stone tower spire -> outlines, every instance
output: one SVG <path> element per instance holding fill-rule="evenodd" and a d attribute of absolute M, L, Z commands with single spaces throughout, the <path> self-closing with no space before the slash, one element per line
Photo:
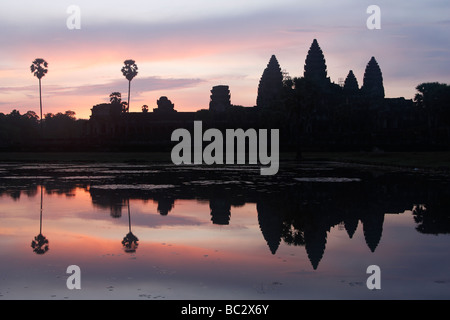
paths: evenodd
<path fill-rule="evenodd" d="M 361 89 L 362 93 L 367 96 L 373 98 L 384 98 L 385 94 L 383 83 L 383 79 L 381 70 L 377 62 L 373 56 L 366 67 L 364 75 L 363 85 Z"/>
<path fill-rule="evenodd" d="M 268 64 L 262 75 L 259 83 L 257 101 L 257 106 L 262 108 L 271 107 L 277 107 L 280 103 L 282 94 L 283 86 L 283 75 L 279 64 L 275 56 L 276 55 L 272 55 Z"/>
<path fill-rule="evenodd" d="M 349 94 L 356 94 L 359 90 L 359 86 L 356 78 L 352 70 L 350 70 L 345 80 L 344 87 L 343 86 L 344 93 Z"/>
<path fill-rule="evenodd" d="M 322 85 L 330 82 L 327 76 L 327 68 L 325 59 L 322 51 L 316 39 L 314 39 L 311 45 L 306 58 L 304 68 L 304 78 L 313 82 L 317 84 Z"/>

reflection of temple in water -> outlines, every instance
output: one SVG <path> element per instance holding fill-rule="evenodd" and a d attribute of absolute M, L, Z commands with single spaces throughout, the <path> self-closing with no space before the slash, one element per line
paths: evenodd
<path fill-rule="evenodd" d="M 153 200 L 156 201 L 157 201 L 157 210 L 160 215 L 165 216 L 174 208 L 175 199 L 172 198 L 166 195 L 158 196 L 160 195 L 156 196 L 155 196 Z"/>
<path fill-rule="evenodd" d="M 132 193 L 122 191 L 112 190 L 97 188 L 90 189 L 92 201 L 94 206 L 102 209 L 109 210 L 111 217 L 116 218 L 122 217 L 122 212 L 123 208 L 129 200 L 135 197 Z M 175 199 L 167 195 L 154 194 L 152 198 L 157 204 L 157 212 L 164 216 L 168 214 L 174 207 Z M 150 198 L 145 198 L 143 199 L 147 200 Z"/>
<path fill-rule="evenodd" d="M 267 244 L 268 251 L 275 255 L 282 244 L 293 246 L 304 247 L 313 268 L 317 269 L 325 253 L 328 234 L 334 226 L 345 232 L 351 240 L 360 226 L 369 252 L 375 252 L 382 242 L 383 226 L 386 214 L 397 214 L 410 210 L 418 232 L 426 234 L 443 234 L 450 233 L 450 189 L 447 182 L 440 182 L 426 178 L 409 177 L 390 175 L 366 176 L 360 182 L 342 183 L 298 183 L 283 187 L 274 182 L 269 187 L 264 179 L 262 187 L 255 183 L 237 185 L 230 188 L 221 184 L 211 185 L 193 185 L 178 183 L 179 187 L 172 189 L 155 189 L 143 190 L 135 188 L 122 189 L 114 188 L 110 189 L 81 186 L 90 193 L 93 206 L 110 212 L 111 217 L 121 217 L 124 206 L 130 200 L 151 200 L 158 205 L 155 211 L 162 216 L 168 216 L 174 208 L 176 199 L 208 202 L 210 207 L 200 214 L 209 215 L 212 224 L 224 226 L 232 224 L 231 214 L 234 208 L 249 203 L 256 205 L 256 216 L 262 235 L 261 240 Z M 19 199 L 22 193 L 30 197 L 37 196 L 37 185 L 30 185 L 27 189 L 23 189 L 23 182 L 17 179 L 0 191 L 0 195 L 7 195 L 14 199 Z M 57 180 L 49 180 L 42 183 L 47 193 L 74 195 L 74 188 L 79 188 L 81 184 L 68 181 L 58 185 Z M 37 237 L 35 248 L 46 250 L 46 242 Z M 227 171 L 227 179 L 237 180 L 242 176 L 242 172 L 237 172 L 234 178 Z M 188 173 L 183 172 L 183 181 L 196 181 Z M 174 176 L 164 177 L 164 183 L 169 183 Z M 133 245 L 137 239 L 127 241 Z M 163 181 L 159 173 L 158 178 Z"/>
<path fill-rule="evenodd" d="M 276 207 L 272 207 L 270 203 L 265 205 L 259 201 L 257 204 L 258 220 L 262 234 L 272 254 L 275 254 L 281 242 L 283 232 L 284 222 Z"/>
<path fill-rule="evenodd" d="M 211 218 L 211 220 L 213 224 L 222 225 L 229 225 L 231 213 L 231 206 L 230 202 L 225 199 L 218 198 L 214 198 L 210 200 Z"/>
<path fill-rule="evenodd" d="M 262 234 L 272 254 L 275 254 L 282 240 L 289 245 L 300 246 L 304 246 L 308 257 L 314 269 L 316 270 L 324 254 L 327 242 L 327 236 L 331 229 L 336 226 L 343 226 L 349 237 L 352 238 L 358 226 L 360 220 L 362 224 L 364 238 L 370 251 L 374 252 L 378 245 L 381 239 L 385 212 L 383 211 L 376 213 L 372 212 L 351 216 L 348 214 L 343 216 L 338 212 L 331 212 L 339 209 L 334 202 L 318 201 L 315 204 L 299 206 L 295 203 L 296 198 L 287 199 L 283 198 L 275 200 L 269 200 L 262 198 L 257 203 L 258 220 Z"/>
<path fill-rule="evenodd" d="M 322 228 L 310 230 L 305 231 L 305 249 L 307 253 L 309 259 L 314 269 L 317 269 L 318 265 L 324 254 L 327 240 L 327 230 L 322 227 Z"/>
<path fill-rule="evenodd" d="M 193 199 L 209 202 L 209 212 L 212 224 L 226 226 L 231 223 L 231 213 L 234 207 L 249 203 L 256 203 L 257 217 L 262 236 L 267 245 L 270 252 L 275 255 L 282 243 L 293 246 L 304 247 L 313 268 L 317 269 L 325 253 L 328 234 L 335 226 L 345 231 L 351 240 L 360 225 L 362 231 L 368 250 L 374 253 L 381 241 L 385 214 L 400 213 L 412 208 L 414 201 L 424 199 L 422 195 L 412 190 L 389 183 L 380 185 L 370 183 L 364 184 L 357 182 L 335 188 L 335 184 L 314 185 L 308 184 L 300 185 L 277 192 L 275 189 L 269 193 L 230 189 L 226 190 L 219 186 L 181 190 L 176 192 L 158 191 L 103 190 L 91 189 L 92 200 L 98 205 L 102 204 L 105 209 L 115 208 L 110 203 L 116 203 L 118 208 L 127 199 L 151 199 L 157 203 L 157 211 L 163 216 L 168 215 L 173 208 L 176 199 Z M 423 207 L 417 207 L 415 211 L 417 217 L 422 217 Z"/>
<path fill-rule="evenodd" d="M 379 243 L 381 239 L 384 219 L 384 215 L 376 214 L 369 214 L 363 216 L 361 220 L 363 227 L 363 231 L 366 242 L 371 251 L 374 252 Z"/>
<path fill-rule="evenodd" d="M 112 218 L 120 218 L 122 215 L 122 207 L 126 204 L 125 199 L 121 197 L 118 193 L 112 190 L 94 189 L 90 190 L 93 206 L 102 209 L 110 209 L 110 214 Z"/>

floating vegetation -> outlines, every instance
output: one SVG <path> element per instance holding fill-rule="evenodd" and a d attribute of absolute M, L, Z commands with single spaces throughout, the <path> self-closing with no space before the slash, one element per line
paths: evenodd
<path fill-rule="evenodd" d="M 332 183 L 349 182 L 359 182 L 362 180 L 359 178 L 355 178 L 337 177 L 304 177 L 300 178 L 294 178 L 294 180 L 301 182 L 323 182 L 327 183 L 334 182 Z"/>
<path fill-rule="evenodd" d="M 109 184 L 107 185 L 93 185 L 89 188 L 99 189 L 122 190 L 128 189 L 139 190 L 150 190 L 161 189 L 174 188 L 175 186 L 176 185 L 161 184 L 163 185 L 147 184 Z"/>

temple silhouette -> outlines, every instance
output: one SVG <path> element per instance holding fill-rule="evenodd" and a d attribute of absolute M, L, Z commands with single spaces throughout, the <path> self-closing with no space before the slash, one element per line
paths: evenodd
<path fill-rule="evenodd" d="M 430 147 L 426 122 L 423 110 L 416 108 L 412 99 L 398 98 L 385 98 L 382 71 L 374 56 L 370 58 L 365 69 L 361 88 L 351 68 L 345 79 L 338 84 L 331 81 L 327 73 L 326 60 L 317 40 L 314 39 L 306 56 L 302 77 L 292 78 L 281 67 L 275 55 L 271 56 L 258 84 L 256 104 L 250 108 L 231 104 L 231 94 L 229 86 L 222 84 L 215 86 L 211 89 L 209 108 L 191 112 L 176 112 L 176 106 L 166 97 L 162 97 L 157 101 L 158 107 L 151 112 L 124 112 L 118 103 L 102 104 L 94 106 L 89 120 L 84 129 L 84 133 L 95 146 L 115 149 L 125 146 L 139 146 L 149 149 L 171 145 L 170 134 L 175 128 L 185 128 L 192 131 L 192 121 L 199 120 L 203 121 L 204 127 L 227 128 L 280 128 L 280 143 L 282 150 L 298 150 L 300 145 L 303 150 L 371 150 L 375 148 L 390 150 L 400 150 L 417 149 Z M 445 134 L 435 143 L 436 147 L 448 145 L 448 134 Z"/>
<path fill-rule="evenodd" d="M 321 87 L 325 87 L 331 83 L 330 79 L 327 75 L 327 70 L 326 61 L 323 53 L 316 39 L 314 39 L 306 57 L 304 69 L 304 78 L 309 81 Z"/>
<path fill-rule="evenodd" d="M 339 78 L 337 84 L 329 78 L 325 55 L 315 38 L 304 58 L 299 76 L 290 76 L 275 55 L 271 55 L 255 88 L 256 99 L 253 106 L 233 105 L 231 88 L 225 83 L 214 85 L 208 94 L 210 99 L 209 105 L 192 112 L 180 111 L 168 95 L 157 98 L 157 107 L 150 111 L 148 105 L 143 105 L 140 112 L 130 112 L 128 103 L 123 101 L 119 92 L 109 94 L 110 102 L 93 105 L 89 119 L 75 119 L 73 110 L 55 114 L 46 114 L 42 122 L 36 112 L 30 111 L 22 115 L 15 109 L 9 115 L 0 114 L 0 150 L 44 151 L 167 151 L 172 147 L 171 134 L 175 129 L 184 128 L 193 132 L 193 121 L 202 121 L 203 128 L 230 129 L 280 129 L 280 151 L 370 151 L 374 150 L 395 151 L 435 151 L 450 149 L 450 113 L 447 107 L 450 100 L 450 86 L 435 82 L 419 84 L 416 88 L 418 92 L 414 99 L 396 98 L 385 98 L 382 69 L 375 57 L 367 57 L 367 64 L 363 75 L 356 75 L 354 66 L 350 66 L 346 77 Z M 358 76 L 362 77 L 362 82 L 358 83 Z"/>

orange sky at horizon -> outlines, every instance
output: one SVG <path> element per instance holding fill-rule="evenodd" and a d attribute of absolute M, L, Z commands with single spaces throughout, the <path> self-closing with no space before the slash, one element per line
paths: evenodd
<path fill-rule="evenodd" d="M 255 105 L 258 80 L 257 76 L 246 74 L 245 65 L 243 73 L 227 75 L 234 69 L 239 69 L 239 62 L 235 67 L 232 60 L 222 62 L 222 70 L 214 70 L 220 59 L 226 60 L 226 57 L 211 57 L 218 49 L 210 50 L 206 47 L 202 48 L 198 47 L 195 52 L 184 52 L 178 55 L 161 53 L 145 59 L 138 54 L 132 54 L 139 68 L 139 72 L 136 78 L 131 82 L 131 112 L 140 112 L 143 104 L 149 105 L 150 111 L 157 106 L 156 101 L 162 96 L 169 96 L 178 111 L 195 111 L 209 107 L 209 97 L 212 86 L 232 82 L 230 86 L 232 97 L 232 103 L 240 105 L 251 106 Z M 88 118 L 93 105 L 109 101 L 109 93 L 116 91 L 122 92 L 122 99 L 127 99 L 128 82 L 121 74 L 120 70 L 126 58 L 122 58 L 117 54 L 110 56 L 106 56 L 100 51 L 94 54 L 74 55 L 78 58 L 77 63 L 70 63 L 72 56 L 59 59 L 52 55 L 43 55 L 49 64 L 49 72 L 42 80 L 42 87 L 44 114 L 48 112 L 54 113 L 72 110 L 76 112 L 77 118 Z M 38 111 L 39 107 L 39 100 L 38 81 L 29 73 L 28 66 L 18 70 L 6 70 L 0 71 L 0 77 L 6 77 L 17 72 L 21 74 L 16 80 L 9 93 L 0 95 L 10 102 L 10 110 L 17 109 L 23 113 L 29 110 Z M 149 77 L 168 81 L 167 88 L 157 89 L 150 87 L 146 89 L 135 89 L 135 83 Z M 91 84 L 106 87 L 103 92 L 94 94 L 90 92 L 83 96 L 82 87 L 89 88 Z M 171 85 L 171 80 L 197 80 L 198 83 L 190 84 Z M 196 69 L 196 78 L 191 78 L 191 69 Z M 88 72 L 93 75 L 89 81 L 85 79 Z M 261 74 L 265 67 L 265 63 L 260 63 Z M 24 90 L 20 90 L 20 83 L 26 83 Z M 72 75 L 67 80 L 67 73 Z M 25 59 L 20 64 L 26 64 Z M 122 57 L 128 57 L 123 53 Z"/>
<path fill-rule="evenodd" d="M 261 54 L 251 67 L 242 62 L 249 58 L 244 54 L 229 54 L 230 60 L 225 53 L 216 57 L 200 53 L 191 57 L 179 57 L 169 56 L 166 61 L 159 57 L 154 61 L 135 59 L 140 71 L 137 76 L 131 83 L 131 105 L 130 112 L 141 112 L 141 108 L 144 104 L 149 106 L 149 111 L 157 107 L 156 102 L 161 96 L 167 96 L 174 104 L 177 111 L 195 111 L 209 108 L 210 91 L 213 86 L 225 84 L 230 86 L 232 104 L 250 107 L 255 105 L 256 101 L 259 79 L 267 64 L 271 55 L 268 51 L 264 58 Z M 42 80 L 42 89 L 44 114 L 63 112 L 71 110 L 76 112 L 76 117 L 80 119 L 89 119 L 92 106 L 109 101 L 109 93 L 116 91 L 122 92 L 122 99 L 127 100 L 128 81 L 121 76 L 120 69 L 123 65 L 118 57 L 109 57 L 105 60 L 95 60 L 94 56 L 102 56 L 99 54 L 82 56 L 85 66 L 78 60 L 77 64 L 65 65 L 66 59 L 61 61 L 46 59 L 49 63 L 49 72 Z M 28 73 L 28 68 L 19 71 L 24 74 L 17 82 L 26 83 L 26 88 L 22 90 L 14 90 L 14 85 L 9 93 L 0 93 L 10 106 L 4 113 L 16 109 L 23 113 L 32 110 L 39 114 L 39 101 L 38 80 Z M 287 71 L 292 76 L 302 76 L 302 70 L 303 62 L 301 56 L 296 59 L 297 65 L 293 71 L 285 67 L 283 57 L 293 54 L 290 52 L 284 55 L 276 55 L 282 69 Z M 153 78 L 155 82 L 162 81 L 167 81 L 167 88 L 136 88 L 137 82 Z M 345 65 L 342 69 L 339 79 L 331 69 L 335 65 L 339 67 L 321 46 L 327 60 L 329 77 L 336 83 L 344 76 Z M 388 88 L 389 80 L 385 79 L 386 94 L 392 97 L 405 96 L 401 94 L 412 91 L 406 84 L 397 94 Z M 352 68 L 361 83 L 365 62 L 361 62 L 359 68 Z M 186 67 L 177 69 L 175 65 L 188 65 L 197 72 L 196 78 L 189 78 L 189 71 Z M 12 70 L 0 71 L 0 78 L 16 72 Z M 97 85 L 103 89 L 102 93 L 93 93 L 91 89 Z M 90 81 L 83 78 L 88 71 L 95 75 Z M 65 78 L 65 73 L 71 73 L 70 81 Z M 222 70 L 214 71 L 216 65 L 221 65 Z M 83 88 L 87 88 L 87 93 L 83 95 Z M 307 47 L 304 51 L 304 59 L 307 53 Z M 413 95 L 406 95 L 408 99 Z"/>

